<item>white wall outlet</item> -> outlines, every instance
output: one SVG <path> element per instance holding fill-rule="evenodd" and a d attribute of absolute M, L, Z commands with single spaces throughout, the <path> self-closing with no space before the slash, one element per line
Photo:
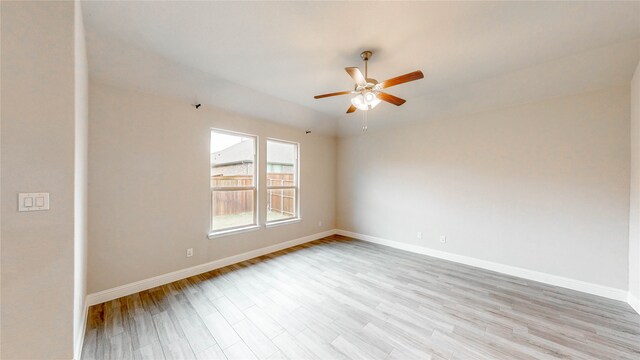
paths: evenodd
<path fill-rule="evenodd" d="M 188 248 L 186 251 L 186 256 L 188 257 L 192 257 L 193 255 L 193 248 Z"/>
<path fill-rule="evenodd" d="M 446 236 L 442 235 L 444 236 L 440 236 L 440 239 L 439 239 L 441 243 L 446 243 Z"/>
<path fill-rule="evenodd" d="M 322 227 L 322 221 L 320 221 L 322 220 L 318 221 L 318 227 Z"/>
<path fill-rule="evenodd" d="M 417 232 L 417 239 L 422 239 L 423 237 L 423 236 L 422 232 Z"/>
<path fill-rule="evenodd" d="M 50 209 L 49 204 L 49 193 L 18 193 L 18 211 L 20 212 L 41 211 Z"/>

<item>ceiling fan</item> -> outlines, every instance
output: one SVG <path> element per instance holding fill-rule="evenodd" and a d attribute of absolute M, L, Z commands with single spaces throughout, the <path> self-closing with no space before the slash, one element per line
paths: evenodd
<path fill-rule="evenodd" d="M 346 113 L 352 113 L 357 109 L 365 111 L 372 109 L 382 101 L 388 102 L 397 106 L 404 104 L 406 100 L 397 97 L 382 91 L 382 90 L 393 86 L 412 81 L 422 79 L 424 76 L 420 70 L 416 71 L 380 82 L 372 78 L 368 78 L 368 71 L 367 64 L 372 55 L 372 51 L 363 51 L 360 55 L 364 62 L 365 72 L 364 76 L 358 67 L 349 67 L 345 68 L 346 72 L 356 81 L 353 91 L 346 91 L 317 95 L 313 98 L 318 99 L 340 95 L 357 94 L 351 100 L 351 105 Z"/>

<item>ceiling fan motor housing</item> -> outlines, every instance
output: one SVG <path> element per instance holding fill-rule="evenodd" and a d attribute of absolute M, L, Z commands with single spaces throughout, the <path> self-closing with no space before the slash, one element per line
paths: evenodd
<path fill-rule="evenodd" d="M 367 78 L 366 81 L 366 85 L 361 85 L 355 84 L 354 87 L 354 91 L 358 92 L 369 91 L 379 91 L 382 89 L 378 86 L 378 81 L 375 79 L 371 78 Z"/>

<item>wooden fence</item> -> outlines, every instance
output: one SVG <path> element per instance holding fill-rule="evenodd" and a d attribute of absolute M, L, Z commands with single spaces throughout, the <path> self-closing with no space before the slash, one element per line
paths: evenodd
<path fill-rule="evenodd" d="M 213 215 L 218 216 L 243 213 L 251 211 L 254 203 L 253 198 L 254 193 L 250 190 L 240 190 L 238 191 L 216 191 L 212 192 Z M 211 187 L 235 187 L 252 186 L 252 176 L 240 175 L 242 176 L 211 176 Z"/>
<path fill-rule="evenodd" d="M 245 190 L 237 191 L 216 191 L 212 192 L 212 199 L 214 216 L 219 216 L 242 213 L 251 211 L 254 203 L 253 195 L 253 191 Z M 288 189 L 269 190 L 268 197 L 268 211 L 277 212 L 284 215 L 295 216 L 295 190 Z M 211 187 L 240 187 L 251 186 L 253 177 L 245 175 L 238 175 L 234 176 L 211 176 Z M 287 173 L 267 173 L 267 186 L 289 186 L 294 184 L 293 174 Z"/>
<path fill-rule="evenodd" d="M 273 189 L 268 191 L 268 211 L 277 212 L 283 215 L 295 216 L 295 189 Z M 267 173 L 267 186 L 294 186 L 294 174 L 290 173 Z"/>

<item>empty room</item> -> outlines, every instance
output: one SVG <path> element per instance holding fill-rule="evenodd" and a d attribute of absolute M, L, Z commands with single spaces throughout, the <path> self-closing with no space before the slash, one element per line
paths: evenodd
<path fill-rule="evenodd" d="M 640 359 L 640 1 L 438 2 L 368 1 L 1 1 L 0 8 L 0 356 L 1 360 L 214 359 L 412 360 L 443 359 Z"/>

